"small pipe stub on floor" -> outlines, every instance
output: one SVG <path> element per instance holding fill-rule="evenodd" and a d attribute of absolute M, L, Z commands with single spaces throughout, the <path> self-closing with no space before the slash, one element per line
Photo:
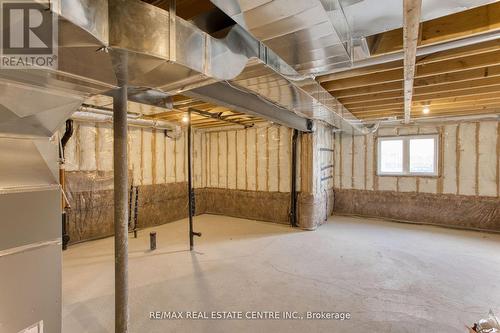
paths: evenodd
<path fill-rule="evenodd" d="M 191 243 L 190 244 L 190 251 L 194 251 L 193 250 L 194 247 L 192 242 L 193 236 L 201 237 L 202 235 L 202 233 L 200 232 L 196 232 L 192 231 L 190 234 Z"/>
<path fill-rule="evenodd" d="M 150 232 L 150 250 L 152 251 L 156 249 L 156 232 Z"/>

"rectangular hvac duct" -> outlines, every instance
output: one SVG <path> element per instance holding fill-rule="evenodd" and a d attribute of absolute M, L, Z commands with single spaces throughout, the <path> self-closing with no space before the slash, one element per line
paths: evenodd
<path fill-rule="evenodd" d="M 83 97 L 56 90 L 0 79 L 0 212 L 2 213 L 0 239 L 0 332 L 23 332 L 30 327 L 36 332 L 54 332 L 61 332 L 61 190 L 59 183 L 59 144 L 57 136 L 53 136 L 68 116 L 81 105 Z"/>

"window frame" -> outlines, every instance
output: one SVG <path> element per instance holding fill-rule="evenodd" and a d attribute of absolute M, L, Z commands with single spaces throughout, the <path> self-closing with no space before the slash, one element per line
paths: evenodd
<path fill-rule="evenodd" d="M 377 137 L 377 176 L 407 176 L 414 177 L 438 177 L 439 175 L 440 158 L 439 145 L 440 138 L 439 134 L 419 134 L 415 135 L 386 136 Z M 432 173 L 420 172 L 410 172 L 410 140 L 415 139 L 427 139 L 430 138 L 434 139 L 434 170 Z M 381 143 L 384 141 L 390 141 L 393 140 L 403 140 L 403 172 L 381 172 Z"/>

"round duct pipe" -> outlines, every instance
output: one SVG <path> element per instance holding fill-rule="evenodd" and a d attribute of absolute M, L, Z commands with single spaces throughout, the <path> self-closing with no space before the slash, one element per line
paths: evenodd
<path fill-rule="evenodd" d="M 138 118 L 128 117 L 127 122 L 129 126 L 133 126 L 151 128 L 170 131 L 178 132 L 182 131 L 179 125 L 175 125 L 169 122 L 158 120 L 140 119 Z M 96 113 L 87 111 L 76 111 L 70 118 L 77 121 L 88 122 L 112 123 L 113 116 L 104 114 L 100 113 Z"/>

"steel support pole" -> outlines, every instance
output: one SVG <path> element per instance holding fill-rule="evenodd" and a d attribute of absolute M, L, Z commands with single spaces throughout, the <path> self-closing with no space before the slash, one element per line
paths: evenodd
<path fill-rule="evenodd" d="M 123 84 L 120 88 L 116 89 L 113 99 L 113 121 L 114 175 L 114 201 L 115 263 L 115 333 L 128 333 L 129 314 L 128 303 L 128 199 L 128 176 L 127 153 L 127 86 Z"/>

